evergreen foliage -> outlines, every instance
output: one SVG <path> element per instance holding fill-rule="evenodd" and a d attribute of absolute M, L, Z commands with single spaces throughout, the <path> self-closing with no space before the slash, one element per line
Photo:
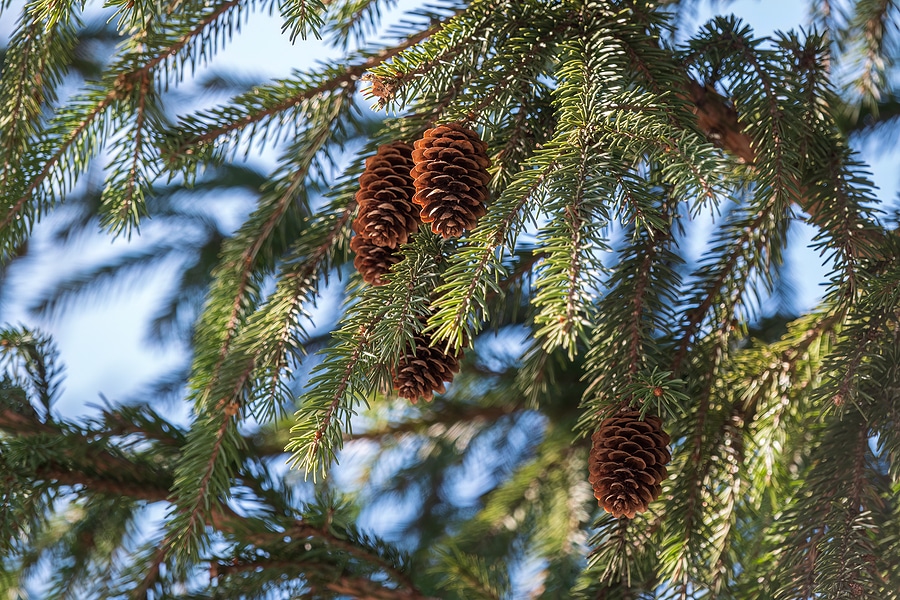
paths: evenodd
<path fill-rule="evenodd" d="M 43 317 L 64 315 L 68 306 L 163 265 L 178 268 L 177 284 L 152 318 L 152 339 L 189 346 L 191 364 L 163 376 L 134 400 L 104 404 L 82 420 L 63 417 L 54 407 L 65 377 L 54 340 L 31 326 L 4 324 L 0 334 L 0 593 L 11 598 L 550 598 L 895 599 L 900 597 L 900 247 L 889 199 L 878 196 L 854 147 L 861 135 L 896 143 L 899 110 L 900 4 L 890 1 L 811 2 L 811 28 L 760 37 L 737 16 L 720 15 L 691 30 L 683 19 L 702 3 L 690 0 L 443 0 L 415 8 L 387 29 L 381 21 L 398 9 L 395 0 L 241 0 L 86 3 L 36 0 L 22 6 L 0 0 L 0 16 L 17 20 L 0 69 L 0 285 L 28 251 L 34 229 L 53 227 L 59 245 L 100 230 L 126 249 L 108 261 L 65 276 L 30 308 Z M 437 124 L 472 128 L 488 146 L 490 199 L 474 230 L 444 238 L 423 226 L 396 250 L 401 259 L 376 287 L 354 272 L 350 241 L 361 172 L 378 147 L 395 142 L 412 144 Z M 602 512 L 587 477 L 592 435 L 603 420 L 626 408 L 660 417 L 673 456 L 659 498 L 629 520 Z M 205 66 L 258 13 L 277 13 L 290 40 L 321 37 L 343 56 L 273 81 L 243 81 Z M 447 392 L 414 406 L 396 396 L 391 380 L 418 338 L 465 357 Z M 778 302 L 790 285 L 784 266 L 800 222 L 815 231 L 811 251 L 830 271 L 819 304 L 803 312 Z M 232 231 L 221 222 L 222 190 L 252 192 L 255 204 Z M 231 98 L 185 112 L 197 85 Z M 280 157 L 268 174 L 241 161 L 272 150 Z M 168 414 L 163 399 L 175 397 L 191 407 L 189 423 Z M 89 23 L 99 11 L 108 26 Z"/>

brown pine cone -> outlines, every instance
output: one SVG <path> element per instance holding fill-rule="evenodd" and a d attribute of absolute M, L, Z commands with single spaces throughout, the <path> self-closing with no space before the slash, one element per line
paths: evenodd
<path fill-rule="evenodd" d="M 415 191 L 410 173 L 413 163 L 411 156 L 413 149 L 411 145 L 401 142 L 394 142 L 379 147 L 375 155 L 366 159 L 366 167 L 359 180 L 360 188 L 355 197 L 360 209 L 352 227 L 357 234 L 366 238 L 375 245 L 393 248 L 408 241 L 410 235 L 419 229 L 418 207 L 412 204 L 412 197 Z"/>
<path fill-rule="evenodd" d="M 356 254 L 353 265 L 362 276 L 364 281 L 372 285 L 379 286 L 387 283 L 381 277 L 388 272 L 393 264 L 399 263 L 402 258 L 396 250 L 386 247 L 376 245 L 363 236 L 358 235 L 351 238 L 350 247 Z"/>
<path fill-rule="evenodd" d="M 648 414 L 644 421 L 640 420 L 640 411 L 628 409 L 604 420 L 592 437 L 592 447 L 589 460 L 590 481 L 600 505 L 615 517 L 634 518 L 635 514 L 646 511 L 650 503 L 661 494 L 661 483 L 667 475 L 665 466 L 672 457 L 667 446 L 671 438 L 663 431 L 661 418 Z"/>
<path fill-rule="evenodd" d="M 421 207 L 420 218 L 425 223 L 431 223 L 432 231 L 446 238 L 460 236 L 464 231 L 474 228 L 478 219 L 485 214 L 488 191 L 486 186 L 490 179 L 487 169 L 491 164 L 487 154 L 487 146 L 475 132 L 455 123 L 451 123 L 427 130 L 422 139 L 416 141 L 412 157 L 415 164 L 411 172 L 416 191 L 412 201 Z"/>
<path fill-rule="evenodd" d="M 420 397 L 431 402 L 435 393 L 443 393 L 445 389 L 444 382 L 451 382 L 454 376 L 459 370 L 459 362 L 462 356 L 462 350 L 447 353 L 440 347 L 432 346 L 431 336 L 426 333 L 419 333 L 414 338 L 414 352 L 410 349 L 399 361 L 393 379 L 393 386 L 399 396 L 409 399 L 414 405 Z"/>

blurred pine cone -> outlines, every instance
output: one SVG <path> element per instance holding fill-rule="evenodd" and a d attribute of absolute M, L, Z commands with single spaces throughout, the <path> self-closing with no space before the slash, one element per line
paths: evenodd
<path fill-rule="evenodd" d="M 432 231 L 446 238 L 459 236 L 465 231 L 474 228 L 478 219 L 486 213 L 485 204 L 488 198 L 487 183 L 491 180 L 487 170 L 491 163 L 487 155 L 487 146 L 475 132 L 455 123 L 451 123 L 427 130 L 422 139 L 416 141 L 412 157 L 415 164 L 411 172 L 416 191 L 412 201 L 421 207 L 420 218 L 425 223 L 431 223 Z"/>
<path fill-rule="evenodd" d="M 443 393 L 445 389 L 444 382 L 451 382 L 454 376 L 459 370 L 459 362 L 462 356 L 462 350 L 447 353 L 441 348 L 432 345 L 432 337 L 426 333 L 419 333 L 414 338 L 414 352 L 410 349 L 399 361 L 393 379 L 393 386 L 399 396 L 409 399 L 414 405 L 420 397 L 431 402 L 434 393 Z"/>
<path fill-rule="evenodd" d="M 603 508 L 617 518 L 623 517 L 634 518 L 635 514 L 646 511 L 650 502 L 656 499 L 661 492 L 661 482 L 668 475 L 664 465 L 672 458 L 667 446 L 671 438 L 663 431 L 661 418 L 648 414 L 644 420 L 640 420 L 640 411 L 628 409 L 604 420 L 592 437 L 592 447 L 589 460 L 589 479 L 593 487 L 595 496 Z"/>
<path fill-rule="evenodd" d="M 362 276 L 364 281 L 372 285 L 379 286 L 386 283 L 381 277 L 390 270 L 391 266 L 399 262 L 402 258 L 397 251 L 391 248 L 377 245 L 373 243 L 364 236 L 356 235 L 351 239 L 350 247 L 356 254 L 353 265 Z"/>
<path fill-rule="evenodd" d="M 366 159 L 366 167 L 359 180 L 360 188 L 356 195 L 359 212 L 352 226 L 357 234 L 368 239 L 372 244 L 392 248 L 407 242 L 411 234 L 417 231 L 419 225 L 418 208 L 411 202 L 415 190 L 410 172 L 413 166 L 412 155 L 413 147 L 403 142 L 393 142 L 379 147 L 375 155 Z"/>

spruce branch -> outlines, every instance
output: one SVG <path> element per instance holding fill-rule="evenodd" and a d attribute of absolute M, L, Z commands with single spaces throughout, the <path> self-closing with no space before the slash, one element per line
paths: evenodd
<path fill-rule="evenodd" d="M 65 171 L 71 165 L 83 164 L 98 151 L 97 138 L 108 128 L 109 110 L 117 99 L 118 91 L 114 90 L 105 93 L 100 89 L 94 89 L 72 103 L 81 107 L 82 111 L 70 110 L 75 125 L 57 125 L 54 131 L 60 138 L 60 144 L 54 147 L 51 137 L 36 154 L 36 173 L 28 180 L 27 184 L 21 183 L 7 193 L 15 200 L 5 206 L 0 223 L 0 238 L 8 252 L 26 237 L 36 219 L 25 212 L 37 200 L 33 215 L 39 215 L 46 210 L 48 202 L 34 196 L 40 192 L 50 194 L 54 184 L 66 189 L 72 182 L 67 179 Z M 54 173 L 61 164 L 64 173 Z M 26 169 L 30 166 L 26 161 Z"/>
<path fill-rule="evenodd" d="M 595 200 L 604 196 L 604 185 L 612 187 L 604 173 L 610 169 L 608 155 L 599 146 L 592 130 L 596 117 L 591 99 L 599 94 L 596 71 L 603 68 L 602 61 L 591 58 L 596 52 L 589 42 L 581 41 L 565 45 L 570 55 L 559 70 L 560 81 L 556 96 L 559 129 L 570 129 L 565 150 L 558 160 L 564 165 L 552 178 L 548 188 L 549 201 L 544 209 L 550 220 L 546 233 L 541 234 L 541 242 L 547 257 L 538 271 L 532 303 L 540 311 L 533 320 L 539 328 L 535 333 L 548 353 L 557 347 L 565 348 L 571 361 L 575 356 L 579 343 L 587 342 L 587 332 L 592 323 L 591 297 L 598 284 L 598 275 L 604 269 L 596 253 L 607 249 L 601 232 L 609 222 L 608 208 Z"/>
<path fill-rule="evenodd" d="M 332 266 L 339 242 L 346 237 L 354 207 L 353 203 L 335 207 L 311 223 L 300 236 L 290 256 L 281 269 L 278 286 L 265 305 L 249 319 L 246 327 L 240 334 L 237 351 L 254 355 L 254 392 L 250 403 L 263 407 L 258 411 L 263 421 L 275 412 L 279 397 L 288 397 L 289 390 L 280 393 L 283 378 L 289 374 L 291 363 L 299 358 L 295 354 L 303 348 L 297 345 L 307 336 L 299 322 L 304 316 L 304 305 L 315 299 L 320 278 L 325 277 Z"/>
<path fill-rule="evenodd" d="M 598 318 L 586 354 L 584 379 L 589 382 L 582 401 L 584 409 L 578 428 L 591 432 L 603 418 L 632 403 L 638 407 L 645 397 L 637 392 L 644 386 L 633 386 L 642 376 L 657 368 L 662 359 L 657 337 L 670 330 L 675 320 L 673 314 L 680 280 L 675 268 L 680 259 L 672 253 L 673 236 L 671 230 L 674 222 L 670 216 L 675 200 L 663 193 L 650 191 L 641 181 L 634 182 L 624 175 L 618 180 L 625 183 L 622 202 L 632 202 L 640 208 L 648 225 L 637 229 L 638 221 L 634 218 L 624 233 L 632 242 L 620 250 L 617 263 L 603 283 L 604 293 L 594 311 L 603 318 Z M 659 397 L 661 407 L 672 410 L 676 395 Z"/>
<path fill-rule="evenodd" d="M 386 9 L 390 10 L 396 7 L 396 0 L 342 0 L 337 2 L 330 2 L 326 16 L 326 27 L 331 37 L 330 42 L 334 45 L 339 45 L 342 49 L 346 50 L 352 40 L 360 44 L 365 41 L 369 34 L 375 33 L 382 20 L 383 13 Z"/>
<path fill-rule="evenodd" d="M 151 75 L 168 68 L 169 63 L 186 52 L 192 56 L 192 43 L 245 0 L 228 0 L 208 10 L 203 19 L 187 21 L 193 26 L 185 31 L 176 26 L 171 30 L 176 33 L 146 40 L 134 53 L 125 55 L 110 68 L 110 74 L 101 82 L 92 84 L 64 110 L 59 112 L 42 135 L 38 150 L 26 162 L 27 179 L 8 192 L 15 200 L 4 207 L 0 217 L 0 230 L 5 252 L 10 252 L 28 233 L 32 224 L 51 204 L 51 199 L 73 187 L 77 177 L 86 167 L 90 160 L 103 146 L 111 125 L 124 115 L 131 113 L 122 106 L 123 101 Z"/>
<path fill-rule="evenodd" d="M 435 311 L 429 322 L 435 340 L 446 341 L 451 348 L 461 348 L 466 340 L 472 340 L 481 328 L 480 313 L 485 306 L 485 296 L 498 289 L 494 280 L 506 272 L 501 260 L 504 249 L 514 247 L 517 234 L 523 224 L 523 210 L 529 205 L 538 203 L 549 177 L 560 168 L 558 149 L 537 152 L 527 166 L 517 175 L 493 206 L 491 211 L 468 238 L 468 245 L 454 256 L 444 274 L 445 283 L 435 290 L 438 297 L 433 306 Z"/>
<path fill-rule="evenodd" d="M 535 71 L 542 68 L 540 60 L 535 60 L 529 65 L 516 66 L 529 43 L 536 38 L 545 37 L 545 32 L 569 21 L 559 5 L 533 5 L 526 3 L 508 5 L 499 13 L 491 2 L 479 0 L 454 13 L 435 34 L 421 44 L 397 55 L 392 61 L 372 70 L 375 95 L 379 97 L 379 107 L 392 103 L 400 107 L 415 99 L 416 113 L 426 116 L 430 125 L 438 122 L 447 107 L 459 101 L 461 92 L 471 86 L 468 97 L 490 96 L 509 87 L 515 90 L 527 90 L 527 83 L 537 80 Z M 528 77 L 517 78 L 504 69 L 527 69 Z M 501 40 L 510 45 L 510 54 L 499 51 Z M 549 45 L 539 50 L 542 56 L 549 56 L 553 48 Z M 461 106 L 458 110 L 468 117 L 476 112 Z M 489 82 L 499 88 L 484 93 Z"/>
<path fill-rule="evenodd" d="M 850 256 L 865 253 L 877 259 L 881 256 L 879 249 L 884 234 L 859 207 L 858 192 L 852 188 L 861 185 L 864 195 L 866 182 L 845 178 L 841 173 L 841 164 L 849 159 L 831 148 L 826 156 L 819 158 L 807 155 L 810 144 L 804 137 L 800 137 L 799 152 L 785 154 L 785 142 L 776 130 L 785 128 L 780 124 L 769 136 L 763 137 L 750 131 L 754 128 L 752 122 L 742 122 L 745 118 L 738 111 L 741 107 L 732 105 L 709 84 L 703 85 L 685 73 L 686 94 L 694 105 L 698 126 L 713 142 L 739 157 L 757 173 L 774 172 L 786 196 L 782 199 L 795 203 L 809 215 L 811 222 L 839 239 Z M 783 105 L 768 74 L 768 67 L 761 64 L 753 43 L 741 32 L 736 34 L 738 42 L 724 38 L 725 44 L 733 44 L 733 50 L 739 52 L 742 59 L 751 65 L 766 93 L 767 102 L 765 109 L 774 123 L 783 122 Z M 830 136 L 831 132 L 821 129 L 822 116 L 830 123 L 833 131 L 837 127 L 834 115 L 821 115 L 820 98 L 824 95 L 831 100 L 827 80 L 820 84 L 815 81 L 799 88 L 806 88 L 805 110 L 817 116 L 808 121 L 816 126 L 807 128 L 803 133 Z M 831 180 L 828 194 L 822 194 L 799 174 L 780 172 L 794 155 L 799 160 L 811 160 L 814 168 L 818 167 Z M 809 37 L 802 48 L 800 41 L 788 37 L 781 42 L 784 46 L 795 49 L 800 58 L 798 65 L 800 72 L 812 78 L 818 76 L 817 38 Z M 716 23 L 725 30 L 733 29 L 734 24 Z M 776 160 L 770 161 L 768 146 L 775 152 Z M 837 204 L 831 190 L 840 190 Z"/>
<path fill-rule="evenodd" d="M 383 61 L 380 65 L 371 67 L 372 94 L 379 99 L 378 106 L 383 107 L 392 101 L 402 105 L 409 98 L 413 98 L 419 95 L 413 86 L 424 74 L 451 68 L 455 64 L 463 68 L 470 69 L 466 65 L 469 61 L 461 60 L 467 51 L 471 57 L 474 48 L 482 48 L 483 44 L 467 35 L 475 30 L 478 24 L 484 24 L 489 17 L 482 2 L 475 5 L 471 5 L 464 11 L 454 13 L 426 38 L 422 37 L 423 44 L 411 46 L 396 54 L 391 62 Z M 446 95 L 439 92 L 438 97 Z"/>
<path fill-rule="evenodd" d="M 370 310 L 378 315 L 373 332 L 374 338 L 379 340 L 376 352 L 380 361 L 393 368 L 403 354 L 415 344 L 415 335 L 421 332 L 422 319 L 431 315 L 430 298 L 442 279 L 441 272 L 444 266 L 447 246 L 440 237 L 428 231 L 421 231 L 413 236 L 412 242 L 400 248 L 401 262 L 392 268 L 388 283 L 377 292 L 373 290 L 362 298 L 359 309 Z"/>
<path fill-rule="evenodd" d="M 356 332 L 343 332 L 345 338 L 341 343 L 340 354 L 334 354 L 323 362 L 317 370 L 326 372 L 310 379 L 310 385 L 329 384 L 329 394 L 314 402 L 308 397 L 297 411 L 295 424 L 291 431 L 298 433 L 285 449 L 292 453 L 291 464 L 313 474 L 322 473 L 329 462 L 334 459 L 335 450 L 340 448 L 342 431 L 349 431 L 349 418 L 356 402 L 365 402 L 366 396 L 374 389 L 375 383 L 362 373 L 371 361 L 366 355 L 370 353 L 371 336 L 375 324 L 359 325 Z M 332 375 L 338 375 L 335 384 Z"/>
<path fill-rule="evenodd" d="M 38 401 L 43 409 L 43 417 L 46 422 L 52 422 L 51 406 L 55 401 L 61 385 L 63 370 L 58 364 L 59 352 L 53 340 L 40 332 L 24 328 L 0 330 L 0 368 L 5 371 L 4 375 L 12 382 L 19 385 Z M 23 411 L 30 408 L 22 406 Z"/>
<path fill-rule="evenodd" d="M 207 301 L 192 336 L 194 359 L 186 394 L 194 410 L 190 427 L 175 427 L 151 410 L 107 408 L 79 425 L 50 413 L 58 378 L 49 345 L 0 332 L 0 538 L 0 596 L 52 565 L 47 592 L 55 596 L 314 597 L 604 597 L 897 597 L 894 572 L 899 559 L 897 391 L 900 387 L 900 272 L 895 261 L 900 245 L 880 221 L 873 187 L 845 137 L 854 97 L 839 97 L 834 77 L 882 76 L 846 61 L 848 48 L 879 61 L 896 55 L 895 2 L 852 0 L 858 22 L 819 2 L 834 37 L 788 33 L 760 39 L 735 19 L 715 19 L 679 48 L 673 14 L 696 1 L 601 3 L 477 0 L 422 9 L 391 31 L 396 40 L 265 84 L 172 125 L 167 122 L 169 91 L 225 44 L 249 12 L 279 8 L 288 31 L 373 33 L 389 0 L 342 0 L 320 20 L 328 0 L 113 1 L 123 42 L 99 78 L 58 108 L 52 95 L 70 61 L 78 6 L 38 0 L 26 8 L 0 79 L 0 123 L 0 255 L 17 253 L 36 222 L 82 187 L 81 176 L 108 161 L 102 196 L 91 186 L 59 240 L 83 229 L 100 197 L 105 228 L 128 232 L 145 210 L 167 228 L 178 220 L 181 182 L 144 194 L 160 174 L 191 182 L 200 169 L 288 139 L 276 171 L 241 188 L 258 192 L 256 208 L 224 243 L 219 214 L 191 208 L 188 226 L 208 234 L 201 259 L 188 258 L 195 244 L 160 243 L 68 278 L 69 291 L 48 298 L 47 307 L 121 274 L 138 273 L 157 257 L 185 257 L 192 292 L 207 288 Z M 495 200 L 474 230 L 451 243 L 423 231 L 397 250 L 400 259 L 375 287 L 344 277 L 361 156 L 346 161 L 343 148 L 414 139 L 430 122 L 477 123 L 494 161 L 490 184 Z M 600 519 L 590 527 L 584 434 L 605 414 L 625 405 L 666 414 L 674 459 L 659 502 L 634 520 Z M 425 336 L 449 348 L 471 347 L 449 394 L 412 408 L 389 397 L 399 357 Z M 797 217 L 818 230 L 813 246 L 833 268 L 825 301 L 799 318 L 767 314 L 789 284 L 782 262 Z M 307 489 L 279 468 L 286 436 L 293 461 L 317 478 L 334 462 L 363 454 L 359 485 L 348 503 L 301 503 Z M 410 557 L 353 526 L 358 511 L 399 498 L 410 511 L 393 521 Z M 374 97 L 404 114 L 379 126 L 358 107 L 357 85 L 368 79 Z M 145 543 L 132 537 L 148 503 L 169 508 L 161 533 Z M 319 358 L 302 358 L 331 337 L 311 322 L 320 311 L 344 314 L 331 343 Z M 298 421 L 289 435 L 265 426 L 296 401 Z M 711 210 L 716 221 L 710 239 L 698 240 L 706 222 L 682 225 Z M 506 574 L 536 563 L 542 574 L 509 582 Z M 889 68 L 871 89 L 889 93 Z M 142 399 L 159 403 L 166 395 L 149 388 Z M 538 338 L 520 358 L 522 335 Z M 185 369 L 168 387 L 184 387 Z"/>
<path fill-rule="evenodd" d="M 394 367 L 421 327 L 420 318 L 428 314 L 431 293 L 438 281 L 443 250 L 441 238 L 429 232 L 420 232 L 400 251 L 404 259 L 394 267 L 386 285 L 358 290 L 355 296 L 357 300 L 339 332 L 335 334 L 337 344 L 325 351 L 325 360 L 313 370 L 308 390 L 301 399 L 291 440 L 287 449 L 292 452 L 292 462 L 314 476 L 323 472 L 343 444 L 343 432 L 350 432 L 350 419 L 357 405 L 367 403 L 367 398 L 378 386 L 387 387 L 386 372 Z"/>
<path fill-rule="evenodd" d="M 0 85 L 0 103 L 7 115 L 0 130 L 0 192 L 5 194 L 16 178 L 21 176 L 19 163 L 26 150 L 28 140 L 38 127 L 41 107 L 54 101 L 56 96 L 55 89 L 61 80 L 64 67 L 69 60 L 76 41 L 74 30 L 78 19 L 73 15 L 68 18 L 57 19 L 55 26 L 49 26 L 37 15 L 33 7 L 23 14 L 23 22 L 10 41 L 10 46 L 5 57 Z"/>
<path fill-rule="evenodd" d="M 436 108 L 431 111 L 435 119 L 442 113 L 452 119 L 458 112 L 461 117 L 460 123 L 467 124 L 477 118 L 489 123 L 497 106 L 509 106 L 517 100 L 526 96 L 528 88 L 537 85 L 541 76 L 547 75 L 546 66 L 549 56 L 558 49 L 557 41 L 570 31 L 575 21 L 574 17 L 552 20 L 553 27 L 547 27 L 542 20 L 536 21 L 526 12 L 523 17 L 512 21 L 516 35 L 509 40 L 502 51 L 484 61 L 479 74 L 469 85 L 475 89 L 487 89 L 487 93 L 473 94 L 472 101 L 463 103 L 456 100 L 453 113 Z"/>
<path fill-rule="evenodd" d="M 258 132 L 270 134 L 268 122 L 276 117 L 314 100 L 322 94 L 335 93 L 342 90 L 346 93 L 352 92 L 361 76 L 381 64 L 432 35 L 441 28 L 439 23 L 409 36 L 401 44 L 370 55 L 365 55 L 343 67 L 326 69 L 318 73 L 304 74 L 297 73 L 293 79 L 258 87 L 253 91 L 235 98 L 231 105 L 200 113 L 183 118 L 177 129 L 169 133 L 166 145 L 166 157 L 170 160 L 180 157 L 194 159 L 205 155 L 205 148 L 217 147 L 227 140 L 231 147 L 236 147 L 241 139 L 240 132 L 249 129 L 248 138 L 253 138 Z M 267 138 L 277 139 L 279 135 L 267 135 Z"/>
<path fill-rule="evenodd" d="M 234 416 L 243 406 L 247 389 L 260 348 L 253 348 L 250 353 L 232 351 L 232 345 L 247 318 L 248 309 L 258 302 L 259 267 L 269 270 L 274 259 L 271 255 L 271 246 L 289 211 L 297 209 L 297 196 L 301 194 L 314 157 L 330 138 L 332 124 L 343 112 L 349 99 L 339 96 L 325 104 L 319 121 L 313 123 L 305 138 L 298 139 L 297 146 L 302 152 L 299 165 L 287 163 L 285 177 L 276 182 L 261 199 L 258 210 L 225 248 L 223 260 L 216 276 L 209 303 L 199 327 L 200 338 L 193 369 L 192 388 L 198 405 L 207 418 L 219 415 L 206 423 L 213 429 L 197 428 L 196 439 L 198 455 L 204 454 L 203 447 L 208 444 L 220 448 L 226 434 L 234 427 Z M 209 492 L 204 486 L 197 488 L 192 480 L 198 465 L 186 460 L 180 465 L 176 498 L 188 500 L 190 515 L 184 523 L 192 525 Z M 208 463 L 201 481 L 214 482 L 221 492 L 227 487 L 227 470 L 214 461 Z M 226 323 L 224 331 L 220 331 L 219 323 Z"/>
<path fill-rule="evenodd" d="M 134 117 L 131 125 L 117 141 L 120 151 L 110 166 L 111 171 L 104 185 L 101 197 L 101 224 L 114 233 L 129 237 L 132 230 L 138 227 L 141 216 L 145 216 L 147 212 L 144 202 L 144 196 L 150 182 L 155 179 L 158 156 L 152 138 L 152 127 L 153 115 L 149 114 L 156 111 L 150 76 L 146 73 L 134 87 L 131 100 L 133 105 Z"/>
<path fill-rule="evenodd" d="M 325 11 L 325 3 L 321 0 L 284 0 L 279 3 L 279 10 L 284 21 L 282 25 L 282 33 L 290 30 L 289 39 L 293 43 L 298 36 L 305 41 L 310 33 L 316 37 L 320 37 L 318 30 L 324 23 L 322 15 Z"/>
<path fill-rule="evenodd" d="M 90 442 L 91 432 L 73 431 L 60 425 L 39 421 L 36 414 L 26 409 L 1 406 L 0 411 L 0 430 L 22 442 L 18 445 L 23 449 L 32 448 L 32 457 L 27 465 L 23 465 L 30 473 L 29 478 L 33 480 L 55 481 L 58 485 L 83 486 L 86 492 L 128 496 L 151 501 L 160 501 L 168 499 L 171 477 L 164 470 L 133 462 L 124 456 L 104 448 L 103 444 Z M 47 453 L 49 448 L 59 448 L 54 458 L 50 459 Z"/>
<path fill-rule="evenodd" d="M 171 11 L 169 15 L 175 15 L 171 21 L 165 21 L 158 34 L 147 36 L 139 32 L 134 39 L 139 54 L 141 48 L 146 48 L 143 54 L 149 58 L 133 71 L 121 73 L 122 79 L 138 83 L 142 78 L 161 67 L 164 72 L 168 73 L 169 64 L 178 64 L 177 58 L 181 58 L 182 65 L 193 56 L 192 45 L 207 35 L 210 28 L 215 27 L 219 20 L 227 18 L 233 11 L 241 7 L 248 0 L 226 0 L 218 4 L 204 4 L 201 10 L 204 14 L 199 19 L 189 11 Z"/>
<path fill-rule="evenodd" d="M 873 0 L 854 3 L 854 12 L 842 36 L 842 42 L 852 44 L 851 55 L 856 54 L 862 59 L 862 65 L 851 85 L 853 89 L 860 97 L 862 106 L 874 107 L 890 88 L 888 72 L 895 65 L 898 31 L 896 20 L 900 8 L 894 0 Z"/>
<path fill-rule="evenodd" d="M 368 563 L 375 565 L 389 575 L 392 579 L 405 587 L 414 597 L 422 598 L 415 585 L 408 575 L 400 570 L 381 556 L 368 550 L 360 545 L 341 538 L 326 529 L 320 529 L 298 521 L 295 526 L 287 531 L 300 537 L 311 537 L 322 538 L 328 545 L 341 550 Z"/>
<path fill-rule="evenodd" d="M 459 594 L 464 593 L 477 600 L 501 600 L 508 592 L 510 584 L 506 575 L 497 565 L 488 564 L 485 560 L 475 555 L 465 553 L 455 546 L 451 545 L 440 549 L 440 557 L 445 575 L 440 582 L 442 588 Z"/>
<path fill-rule="evenodd" d="M 710 254 L 715 256 L 722 248 L 727 252 L 709 265 L 701 265 L 695 274 L 702 283 L 693 286 L 697 291 L 686 314 L 686 320 L 679 331 L 671 369 L 678 374 L 686 357 L 691 343 L 717 302 L 722 299 L 723 293 L 731 292 L 727 297 L 726 307 L 715 310 L 716 325 L 723 334 L 729 331 L 733 323 L 733 313 L 748 288 L 747 280 L 754 269 L 761 275 L 767 273 L 774 259 L 778 256 L 776 244 L 783 243 L 784 232 L 780 232 L 776 224 L 785 222 L 785 215 L 778 215 L 779 206 L 770 195 L 754 213 L 752 209 L 732 215 L 732 223 L 722 229 L 717 241 L 727 246 L 714 248 Z M 748 254 L 753 258 L 747 261 Z"/>

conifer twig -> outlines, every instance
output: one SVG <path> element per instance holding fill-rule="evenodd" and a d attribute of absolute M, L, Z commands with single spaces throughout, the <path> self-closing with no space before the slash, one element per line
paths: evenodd
<path fill-rule="evenodd" d="M 211 142 L 221 136 L 235 130 L 244 128 L 269 117 L 273 116 L 294 106 L 301 101 L 313 98 L 322 93 L 333 91 L 358 79 L 367 71 L 381 64 L 439 31 L 443 23 L 437 23 L 431 27 L 413 34 L 398 45 L 382 50 L 361 62 L 344 67 L 343 72 L 327 79 L 319 85 L 305 89 L 300 93 L 286 98 L 278 103 L 242 117 L 193 135 L 182 140 L 171 152 L 178 154 L 188 153 L 190 148 Z"/>
<path fill-rule="evenodd" d="M 400 435 L 420 433 L 426 431 L 435 425 L 443 424 L 448 425 L 480 421 L 494 421 L 519 411 L 523 408 L 514 404 L 504 404 L 496 406 L 476 406 L 458 407 L 450 405 L 444 406 L 431 417 L 398 423 L 354 433 L 344 434 L 344 441 L 367 440 L 375 440 L 385 438 L 395 438 Z"/>
<path fill-rule="evenodd" d="M 426 597 L 415 590 L 405 589 L 407 590 L 387 588 L 365 578 L 343 576 L 339 581 L 326 584 L 327 589 L 338 594 L 356 598 L 371 600 L 437 600 L 430 597 Z"/>
<path fill-rule="evenodd" d="M 154 501 L 162 501 L 168 498 L 171 478 L 162 472 L 148 469 L 146 465 L 138 465 L 124 458 L 98 448 L 91 444 L 86 437 L 66 432 L 49 424 L 38 421 L 37 416 L 5 408 L 0 410 L 0 429 L 7 434 L 19 437 L 44 436 L 61 437 L 72 446 L 61 448 L 59 457 L 71 462 L 65 464 L 55 461 L 37 466 L 34 470 L 35 478 L 53 480 L 62 485 L 82 485 L 91 491 L 128 496 Z M 84 446 L 76 450 L 76 446 Z"/>
<path fill-rule="evenodd" d="M 725 99 L 709 86 L 704 86 L 688 76 L 688 96 L 694 105 L 698 126 L 705 132 L 712 142 L 735 155 L 752 168 L 756 160 L 756 155 L 750 137 L 743 129 L 739 121 L 738 113 Z M 883 235 L 876 229 L 862 226 L 857 215 L 853 214 L 851 220 L 845 220 L 841 225 L 844 230 L 850 232 L 855 231 L 860 239 L 859 243 L 872 249 L 872 256 L 876 259 L 884 259 L 883 253 L 876 249 L 883 239 Z M 801 191 L 793 195 L 792 200 L 810 216 L 810 222 L 824 229 L 829 220 L 820 202 L 810 201 L 803 187 L 798 183 L 795 188 Z"/>
<path fill-rule="evenodd" d="M 70 469 L 52 465 L 36 469 L 34 476 L 38 479 L 54 480 L 60 486 L 83 486 L 87 492 L 107 494 L 119 497 L 127 497 L 154 502 L 168 501 L 169 495 L 169 486 L 171 482 L 161 483 L 145 479 L 140 481 L 130 482 L 121 480 L 122 469 L 117 469 L 114 474 L 107 472 L 100 475 L 89 474 L 74 471 Z"/>

